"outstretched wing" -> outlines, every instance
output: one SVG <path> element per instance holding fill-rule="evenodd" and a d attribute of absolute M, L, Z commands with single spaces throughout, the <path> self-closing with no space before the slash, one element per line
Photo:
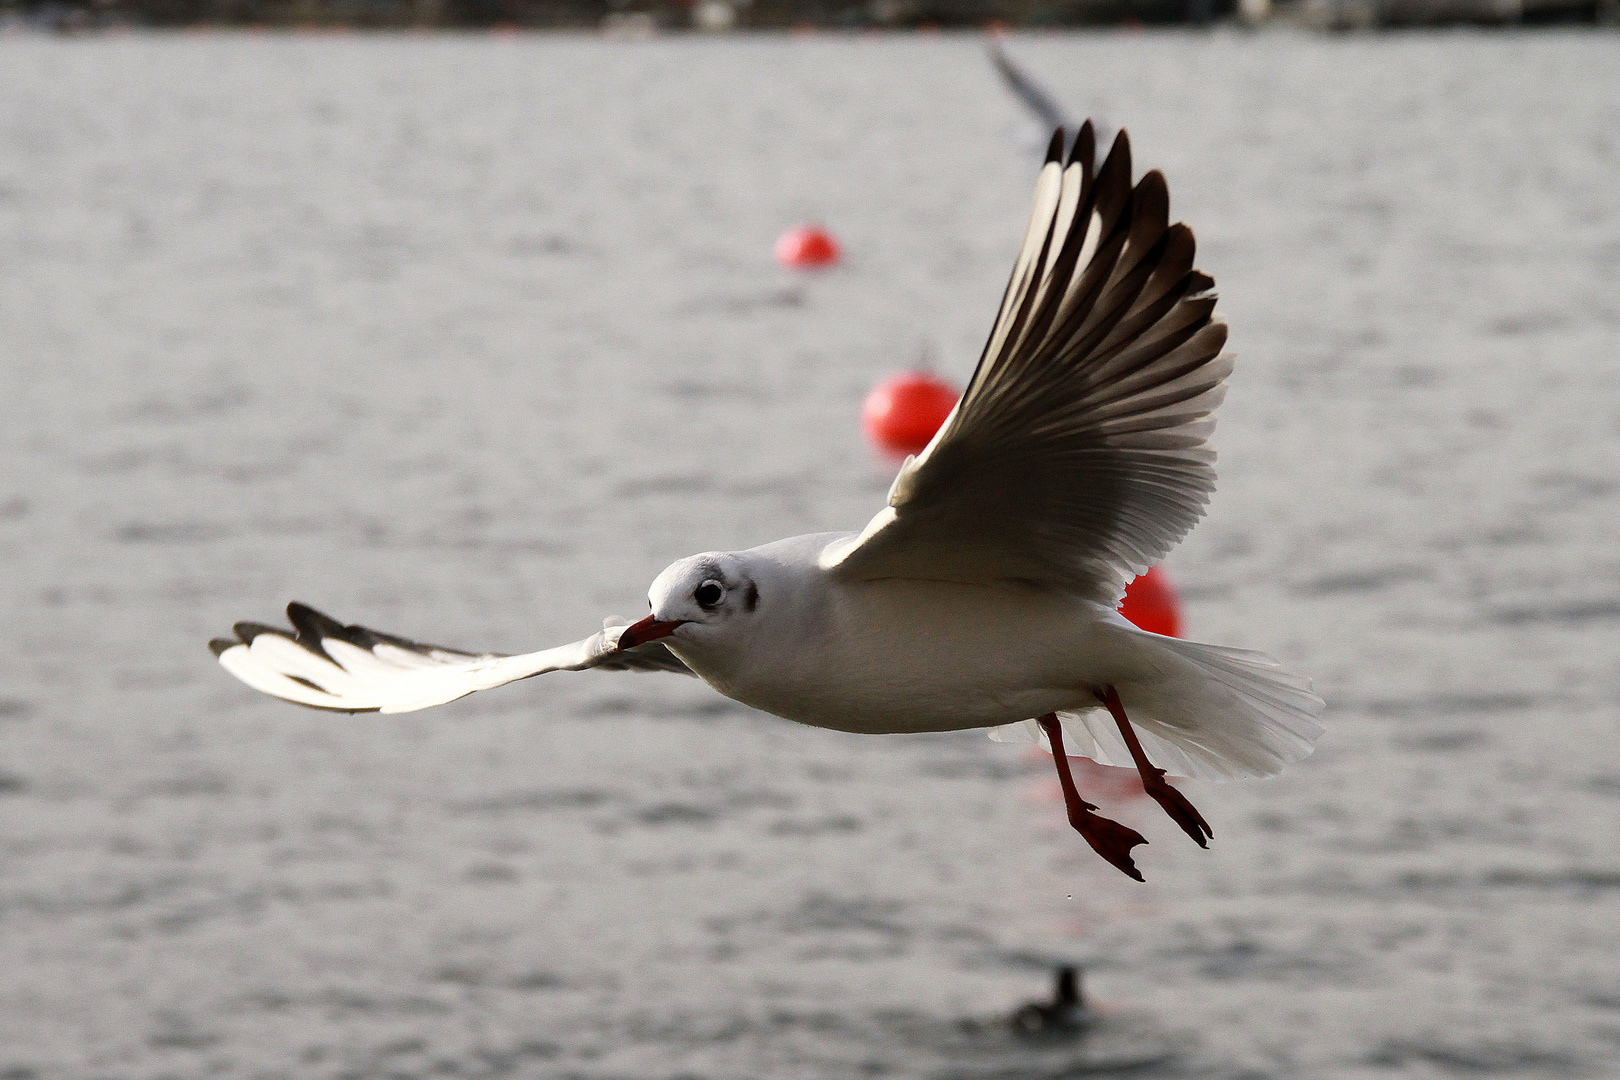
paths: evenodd
<path fill-rule="evenodd" d="M 1198 520 L 1214 486 L 1213 451 L 1205 446 L 1232 362 L 1221 354 L 1227 328 L 1214 316 L 1213 280 L 1193 268 L 1195 241 L 1188 226 L 1168 223 L 1168 194 L 1162 174 L 1150 171 L 1132 188 L 1129 140 L 1122 130 L 1105 162 L 1094 174 L 1094 132 L 1088 121 L 1063 162 L 1059 130 L 1038 181 L 1031 223 L 982 358 L 959 404 L 926 449 L 903 466 L 881 511 L 860 535 L 830 544 L 821 557 L 822 566 L 847 578 L 913 577 L 984 583 L 1020 582 L 1116 602 L 1126 581 L 1158 561 Z"/>
<path fill-rule="evenodd" d="M 225 669 L 255 689 L 300 705 L 333 711 L 398 713 L 418 710 L 457 699 L 470 693 L 555 670 L 606 669 L 692 673 L 661 641 L 622 651 L 616 645 L 623 626 L 611 626 L 581 641 L 538 652 L 518 655 L 476 654 L 412 641 L 353 624 L 346 626 L 305 605 L 289 603 L 287 613 L 293 632 L 249 622 L 235 624 L 236 638 L 215 639 L 209 645 Z"/>

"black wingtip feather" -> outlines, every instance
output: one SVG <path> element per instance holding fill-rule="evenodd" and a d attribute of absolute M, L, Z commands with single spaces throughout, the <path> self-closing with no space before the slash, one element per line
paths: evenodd
<path fill-rule="evenodd" d="M 345 637 L 343 624 L 304 604 L 295 601 L 288 604 L 286 611 L 287 617 L 297 631 L 296 641 L 307 650 L 330 660 L 322 644 L 323 639 L 332 637 L 341 638 Z"/>
<path fill-rule="evenodd" d="M 1122 226 L 1128 229 L 1130 218 L 1128 213 L 1131 197 L 1131 157 L 1126 133 L 1121 131 L 1108 154 L 1097 170 L 1093 191 L 1092 209 L 1103 218 L 1105 237 L 1112 236 L 1114 230 Z M 1100 266 L 1107 260 L 1095 255 L 1092 260 Z"/>
<path fill-rule="evenodd" d="M 1131 171 L 1131 151 L 1128 133 L 1123 127 L 1116 136 L 1108 154 L 1099 170 L 1099 174 L 1110 174 L 1117 169 L 1121 173 L 1128 188 Z"/>
<path fill-rule="evenodd" d="M 288 604 L 286 610 L 287 619 L 302 633 L 314 637 L 342 637 L 345 629 L 343 625 L 325 614 L 307 605 L 295 601 Z"/>
<path fill-rule="evenodd" d="M 285 637 L 290 637 L 285 631 L 263 624 L 245 621 L 234 624 L 232 629 L 242 644 L 251 645 L 254 638 L 262 634 L 275 634 Z"/>
<path fill-rule="evenodd" d="M 1178 222 L 1167 226 L 1162 242 L 1164 246 L 1162 256 L 1165 262 L 1184 268 L 1184 274 L 1190 274 L 1194 272 L 1192 264 L 1196 256 L 1196 240 L 1191 228 L 1184 223 Z"/>
<path fill-rule="evenodd" d="M 433 645 L 382 632 L 357 624 L 344 624 L 309 606 L 295 601 L 287 606 L 287 617 L 297 630 L 296 641 L 311 651 L 328 659 L 332 659 L 320 643 L 325 640 L 340 640 L 363 650 L 372 651 L 379 645 L 387 645 L 427 656 L 450 654 L 472 657 L 478 655 L 496 655 L 485 653 L 476 654 L 443 646 Z"/>
<path fill-rule="evenodd" d="M 1161 231 L 1168 228 L 1169 205 L 1169 194 L 1166 180 L 1162 172 L 1156 169 L 1146 173 L 1136 185 L 1134 209 L 1137 219 L 1150 221 L 1155 229 Z"/>
<path fill-rule="evenodd" d="M 1082 163 L 1089 173 L 1094 162 L 1095 154 L 1095 130 L 1092 121 L 1088 119 L 1081 126 L 1070 146 L 1068 164 Z"/>
<path fill-rule="evenodd" d="M 240 640 L 224 638 L 211 639 L 208 644 L 211 652 L 217 658 L 230 648 L 236 647 L 242 644 Z"/>
<path fill-rule="evenodd" d="M 1045 159 L 1046 165 L 1062 161 L 1065 138 L 1065 133 L 1063 127 L 1058 127 L 1055 131 L 1049 144 Z"/>

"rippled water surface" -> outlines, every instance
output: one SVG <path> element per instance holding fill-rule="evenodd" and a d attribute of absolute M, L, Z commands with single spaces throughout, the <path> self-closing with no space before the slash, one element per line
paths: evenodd
<path fill-rule="evenodd" d="M 1098 998 L 1151 1017 L 1177 1052 L 1146 1075 L 1261 1079 L 1608 1075 L 1620 1041 L 1620 54 L 1613 36 L 1470 34 L 1364 39 L 1140 35 L 1017 39 L 1008 46 L 1073 110 L 1131 128 L 1139 165 L 1161 167 L 1220 287 L 1240 362 L 1218 435 L 1223 480 L 1207 521 L 1169 560 L 1193 637 L 1265 649 L 1317 678 L 1332 724 L 1315 757 L 1266 784 L 1189 787 L 1218 837 L 1205 854 L 1140 804 L 1099 799 L 1150 835 L 1140 887 L 1096 860 L 1064 823 L 1047 762 L 977 734 L 859 738 L 761 717 L 675 676 L 557 675 L 394 719 L 308 713 L 253 694 L 218 671 L 202 644 L 240 618 L 270 620 L 293 597 L 374 626 L 452 645 L 515 651 L 571 640 L 643 605 L 646 582 L 676 556 L 864 522 L 889 480 L 853 419 L 871 382 L 925 353 L 957 380 L 970 370 L 1021 229 L 1034 168 L 1021 120 L 971 39 L 824 38 L 612 43 L 580 38 L 186 36 L 0 43 L 0 1074 L 9 1079 L 494 1075 L 621 1080 L 1054 1075 L 1050 1053 L 961 1053 L 961 1018 L 994 1018 L 1044 990 L 1052 962 L 1082 960 Z M 847 245 L 842 268 L 799 279 L 768 260 L 775 234 L 799 219 L 824 220 Z"/>

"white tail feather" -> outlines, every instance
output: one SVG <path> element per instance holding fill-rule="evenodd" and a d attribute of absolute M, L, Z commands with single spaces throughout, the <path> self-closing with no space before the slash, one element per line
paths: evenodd
<path fill-rule="evenodd" d="M 1287 671 L 1263 653 L 1184 641 L 1131 629 L 1133 652 L 1142 655 L 1150 649 L 1152 676 L 1120 681 L 1115 686 L 1149 760 L 1170 774 L 1212 780 L 1270 776 L 1308 755 L 1324 729 L 1318 718 L 1325 706 L 1307 679 Z M 1061 715 L 1066 752 L 1108 765 L 1132 767 L 1133 761 L 1111 715 L 1100 707 Z M 1029 721 L 996 729 L 991 736 L 1002 741 L 1017 739 L 1047 743 L 1037 724 Z"/>

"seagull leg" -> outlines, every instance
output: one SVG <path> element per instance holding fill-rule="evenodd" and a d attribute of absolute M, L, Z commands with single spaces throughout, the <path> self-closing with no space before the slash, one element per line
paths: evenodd
<path fill-rule="evenodd" d="M 1207 840 L 1213 837 L 1212 829 L 1186 797 L 1164 779 L 1165 771 L 1151 765 L 1125 712 L 1116 688 L 1112 684 L 1093 690 L 1097 698 L 1112 714 L 1137 767 L 1144 789 L 1186 833 L 1202 847 L 1208 848 Z"/>
<path fill-rule="evenodd" d="M 1084 801 L 1078 793 L 1063 746 L 1061 727 L 1055 712 L 1036 719 L 1048 735 L 1071 824 L 1097 853 L 1128 876 L 1138 881 L 1144 880 L 1130 853 L 1134 846 L 1147 843 L 1146 839 L 1134 829 L 1094 813 L 1096 806 Z"/>

